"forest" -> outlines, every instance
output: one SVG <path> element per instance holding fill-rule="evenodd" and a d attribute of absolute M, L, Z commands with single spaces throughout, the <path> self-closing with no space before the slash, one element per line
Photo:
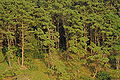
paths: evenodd
<path fill-rule="evenodd" d="M 120 80 L 120 0 L 0 0 L 0 80 Z"/>

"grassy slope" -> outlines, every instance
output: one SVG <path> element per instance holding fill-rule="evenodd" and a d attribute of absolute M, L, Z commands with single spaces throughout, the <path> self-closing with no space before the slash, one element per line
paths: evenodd
<path fill-rule="evenodd" d="M 35 64 L 38 66 L 38 70 L 34 71 L 30 73 L 32 78 L 32 80 L 50 80 L 47 74 L 44 73 L 47 71 L 47 68 L 43 62 L 39 60 L 34 60 Z"/>
<path fill-rule="evenodd" d="M 5 80 L 11 80 L 15 78 L 19 78 L 17 79 L 20 80 L 27 79 L 27 78 L 31 80 L 50 80 L 47 74 L 44 73 L 48 70 L 47 69 L 45 65 L 42 61 L 36 60 L 34 60 L 35 65 L 38 66 L 37 70 L 19 70 L 15 72 L 20 75 L 16 76 L 17 77 L 9 77 L 2 79 Z M 7 65 L 5 63 L 1 63 L 3 64 L 0 64 L 0 74 L 4 73 L 6 70 L 9 70 Z"/>
<path fill-rule="evenodd" d="M 39 59 L 35 59 L 34 62 L 34 64 L 38 67 L 37 70 L 27 70 L 29 69 L 25 70 L 21 70 L 19 67 L 19 65 L 14 65 L 13 68 L 9 68 L 7 63 L 6 62 L 0 63 L 0 80 L 2 79 L 5 80 L 11 80 L 15 77 L 11 77 L 3 78 L 5 76 L 12 76 L 9 70 L 13 71 L 14 72 L 18 75 L 21 75 L 16 77 L 19 79 L 21 78 L 21 79 L 25 77 L 22 75 L 26 74 L 29 75 L 31 79 L 29 80 L 50 80 L 47 74 L 44 73 L 47 71 L 47 67 L 45 66 L 44 62 L 40 61 Z M 0 62 L 4 60 L 2 59 L 4 59 L 2 54 L 0 54 Z M 3 75 L 4 74 L 6 75 Z"/>
<path fill-rule="evenodd" d="M 18 78 L 18 80 L 24 80 L 25 78 L 29 78 L 31 80 L 56 80 L 56 77 L 58 76 L 54 75 L 49 75 L 48 77 L 48 74 L 45 74 L 50 70 L 53 72 L 56 72 L 56 71 L 52 70 L 46 67 L 45 63 L 42 61 L 38 59 L 34 59 L 33 61 L 35 66 L 39 67 L 35 70 L 28 70 L 30 69 L 23 70 L 19 69 L 16 71 L 14 70 L 17 75 L 20 75 L 16 78 Z M 71 72 L 68 73 L 66 71 L 66 67 L 67 69 L 69 68 L 70 68 L 70 67 L 65 65 L 66 62 L 62 61 L 58 55 L 52 55 L 52 60 L 49 61 L 53 63 L 53 65 L 55 65 L 57 69 L 57 71 L 58 72 L 61 72 L 62 74 L 62 75 L 60 79 L 63 80 L 68 80 L 72 79 L 70 77 L 71 75 L 72 77 L 73 73 L 76 74 L 78 73 L 75 72 L 74 71 L 74 67 L 75 65 L 77 66 L 79 66 L 80 74 L 79 72 L 78 75 L 83 75 L 87 76 L 86 75 L 88 76 L 89 70 L 88 70 L 84 67 L 80 66 L 80 65 L 80 63 L 74 62 L 72 63 L 76 63 L 72 65 L 73 67 L 72 66 L 70 70 L 71 71 L 72 71 L 72 73 L 72 75 L 71 74 L 70 76 Z M 3 64 L 0 64 L 0 74 L 4 73 L 5 70 L 9 70 L 8 67 L 9 66 L 5 63 L 1 63 Z M 14 78 L 8 78 L 10 79 L 6 78 L 8 79 L 5 78 L 4 80 L 11 80 Z M 83 80 L 85 79 L 81 79 L 79 80 Z M 79 65 L 78 65 L 75 64 L 79 64 Z M 17 66 L 18 68 L 18 65 Z"/>

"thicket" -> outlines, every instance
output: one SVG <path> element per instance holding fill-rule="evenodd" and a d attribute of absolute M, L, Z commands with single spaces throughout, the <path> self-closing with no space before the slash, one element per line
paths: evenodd
<path fill-rule="evenodd" d="M 11 69 L 15 65 L 20 66 L 24 68 L 28 68 L 32 69 L 36 68 L 31 60 L 39 58 L 43 60 L 48 68 L 49 68 L 48 73 L 49 76 L 53 75 L 56 76 L 56 80 L 91 80 L 96 79 L 105 80 L 109 80 L 113 78 L 116 79 L 120 79 L 120 50 L 120 0 L 0 0 L 0 49 L 1 51 L 0 55 L 3 56 L 0 61 L 0 66 L 2 66 L 1 63 L 6 62 Z M 15 75 L 11 72 L 10 74 Z"/>

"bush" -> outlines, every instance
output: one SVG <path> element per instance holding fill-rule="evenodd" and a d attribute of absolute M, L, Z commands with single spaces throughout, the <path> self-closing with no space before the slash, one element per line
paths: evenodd
<path fill-rule="evenodd" d="M 17 75 L 14 73 L 14 70 L 8 70 L 4 72 L 0 77 L 4 77 L 2 78 L 8 77 L 12 77 Z"/>
<path fill-rule="evenodd" d="M 100 71 L 102 72 L 98 72 L 96 77 L 100 80 L 111 80 L 111 77 L 109 73 L 105 71 Z"/>
<path fill-rule="evenodd" d="M 26 67 L 30 70 L 34 70 L 32 71 L 37 70 L 38 70 L 38 68 L 36 64 L 35 65 L 32 59 L 33 58 L 26 58 L 26 61 L 24 63 Z"/>

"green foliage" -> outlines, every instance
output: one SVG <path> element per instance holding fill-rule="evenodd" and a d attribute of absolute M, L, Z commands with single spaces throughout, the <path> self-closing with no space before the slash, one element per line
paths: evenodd
<path fill-rule="evenodd" d="M 102 72 L 98 72 L 97 75 L 96 75 L 99 80 L 111 80 L 111 77 L 109 73 L 104 71 L 100 71 Z"/>
<path fill-rule="evenodd" d="M 32 59 L 28 59 L 30 58 L 26 59 L 24 64 L 25 64 L 27 68 L 31 71 L 38 70 L 38 66 L 36 65 L 35 64 Z"/>
<path fill-rule="evenodd" d="M 8 70 L 3 73 L 3 77 L 6 77 L 15 76 L 15 74 L 13 70 Z"/>
<path fill-rule="evenodd" d="M 120 70 L 110 70 L 109 73 L 112 79 L 119 79 L 120 77 L 119 73 L 120 75 Z"/>
<path fill-rule="evenodd" d="M 49 77 L 53 80 L 59 79 L 64 80 L 88 80 L 95 79 L 91 77 L 97 77 L 101 80 L 103 79 L 107 80 L 110 76 L 105 72 L 100 72 L 102 70 L 112 70 L 113 65 L 115 70 L 110 72 L 113 79 L 118 78 L 119 69 L 120 39 L 120 27 L 119 0 L 20 0 L 0 0 L 0 56 L 0 65 L 1 71 L 5 70 L 3 67 L 8 63 L 10 68 L 14 67 L 19 69 L 16 70 L 20 70 L 18 66 L 20 66 L 22 60 L 24 59 L 24 64 L 28 71 L 35 71 L 40 69 L 35 65 L 33 61 L 36 58 L 43 59 L 47 58 L 51 60 L 45 62 L 52 63 L 52 68 L 48 67 L 50 73 L 54 75 L 52 79 L 50 75 Z M 5 76 L 0 72 L 0 77 L 12 76 L 14 71 L 9 70 L 5 72 Z M 42 74 L 34 79 L 35 80 L 38 78 L 42 79 L 45 75 L 44 72 L 46 72 L 44 67 L 42 63 L 42 65 L 38 65 L 45 71 L 40 73 Z M 115 71 L 117 76 L 112 76 Z M 97 75 L 96 76 L 96 72 L 99 72 Z M 82 71 L 80 74 L 79 70 Z M 81 69 L 86 69 L 85 71 Z M 24 53 L 22 56 L 22 52 Z M 48 78 L 45 80 L 49 80 Z M 23 72 L 24 74 L 24 69 Z M 36 75 L 38 74 L 33 74 Z"/>

